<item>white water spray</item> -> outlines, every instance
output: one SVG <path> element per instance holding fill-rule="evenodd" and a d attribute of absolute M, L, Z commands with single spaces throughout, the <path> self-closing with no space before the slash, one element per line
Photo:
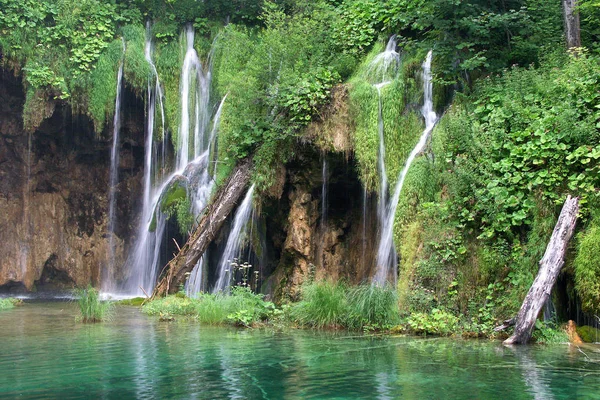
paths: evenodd
<path fill-rule="evenodd" d="M 117 195 L 116 191 L 118 182 L 119 154 L 120 113 L 121 107 L 123 68 L 123 60 L 121 60 L 118 71 L 117 84 L 117 89 L 114 114 L 113 123 L 113 138 L 111 150 L 111 159 L 109 181 L 109 203 L 108 224 L 109 244 L 107 266 L 102 284 L 104 292 L 114 289 L 114 282 L 113 275 L 115 270 L 116 258 L 115 240 L 116 212 L 116 199 Z M 125 43 L 123 40 L 123 55 L 125 52 Z"/>
<path fill-rule="evenodd" d="M 225 250 L 222 255 L 219 265 L 218 274 L 218 279 L 213 292 L 227 292 L 230 286 L 232 277 L 232 268 L 231 263 L 233 259 L 238 257 L 241 250 L 253 208 L 253 194 L 255 187 L 253 184 L 248 191 L 243 201 L 236 212 L 232 228 L 228 238 Z"/>
<path fill-rule="evenodd" d="M 406 176 L 409 169 L 416 156 L 422 152 L 427 142 L 427 140 L 437 121 L 437 116 L 433 108 L 433 96 L 431 74 L 432 51 L 429 52 L 423 65 L 424 103 L 421 112 L 425 120 L 425 128 L 417 144 L 413 149 L 407 159 L 396 184 L 394 194 L 386 211 L 387 213 L 383 227 L 377 255 L 377 271 L 373 281 L 376 285 L 383 285 L 386 283 L 390 273 L 394 272 L 394 280 L 396 276 L 397 259 L 393 242 L 393 228 L 396 211 L 399 199 Z"/>

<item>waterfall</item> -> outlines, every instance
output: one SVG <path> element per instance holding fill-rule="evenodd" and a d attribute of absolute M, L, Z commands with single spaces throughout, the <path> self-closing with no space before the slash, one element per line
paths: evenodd
<path fill-rule="evenodd" d="M 181 123 L 179 128 L 177 166 L 177 170 L 183 170 L 190 160 L 190 133 L 193 131 L 193 153 L 192 160 L 202 155 L 206 149 L 206 140 L 205 133 L 210 117 L 209 107 L 211 75 L 210 68 L 210 61 L 206 74 L 203 72 L 201 64 L 194 46 L 194 31 L 192 26 L 188 25 L 185 29 L 186 47 L 187 48 L 182 68 L 180 88 L 181 94 Z M 190 99 L 194 99 L 194 118 L 193 129 L 190 120 Z"/>
<path fill-rule="evenodd" d="M 370 79 L 375 83 L 388 82 L 394 79 L 397 75 L 400 63 L 400 55 L 396 50 L 397 46 L 396 35 L 392 35 L 387 43 L 384 51 L 376 56 L 368 67 L 367 74 Z"/>
<path fill-rule="evenodd" d="M 433 95 L 431 73 L 432 51 L 429 52 L 423 65 L 423 70 L 422 74 L 423 78 L 424 102 L 421 112 L 425 120 L 425 128 L 417 144 L 411 152 L 400 174 L 395 187 L 394 194 L 386 210 L 386 216 L 383 227 L 377 255 L 377 272 L 373 279 L 374 284 L 384 285 L 390 273 L 394 271 L 394 278 L 396 277 L 397 259 L 393 242 L 393 232 L 394 220 L 397 207 L 402 188 L 408 171 L 416 156 L 422 152 L 426 144 L 427 140 L 437 121 L 437 116 L 433 108 Z M 393 266 L 393 270 L 389 269 Z"/>
<path fill-rule="evenodd" d="M 190 93 L 190 88 L 192 85 L 193 72 L 197 75 L 200 68 L 200 62 L 197 54 L 194 48 L 194 31 L 190 24 L 185 29 L 186 46 L 187 48 L 183 64 L 180 83 L 181 105 L 181 120 L 179 129 L 176 170 L 183 170 L 188 163 L 189 159 L 189 149 L 190 117 L 189 113 Z"/>
<path fill-rule="evenodd" d="M 108 264 L 102 284 L 104 291 L 111 291 L 114 287 L 114 283 L 113 274 L 115 269 L 116 257 L 115 243 L 114 239 L 116 222 L 116 187 L 118 183 L 119 153 L 120 111 L 121 107 L 123 68 L 123 59 L 119 65 L 117 81 L 117 89 L 114 114 L 113 123 L 113 138 L 111 150 L 111 158 L 109 184 L 109 202 L 108 225 L 109 242 L 108 257 Z M 125 42 L 123 42 L 123 55 L 125 51 Z"/>
<path fill-rule="evenodd" d="M 225 249 L 220 259 L 218 271 L 218 280 L 214 288 L 213 292 L 227 292 L 230 286 L 232 277 L 232 268 L 231 263 L 233 259 L 239 257 L 240 252 L 245 238 L 246 229 L 252 213 L 253 205 L 253 194 L 255 186 L 253 184 L 248 191 L 243 201 L 237 210 L 234 219 L 233 226 L 230 232 Z"/>
<path fill-rule="evenodd" d="M 323 228 L 327 220 L 328 202 L 327 196 L 328 182 L 328 164 L 327 159 L 325 155 L 323 155 L 322 174 L 322 182 L 321 213 L 321 224 Z"/>
<path fill-rule="evenodd" d="M 139 296 L 152 291 L 155 285 L 161 262 L 160 252 L 165 236 L 168 217 L 160 208 L 161 199 L 173 184 L 179 181 L 184 183 L 192 203 L 191 212 L 197 216 L 202 212 L 208 202 L 214 183 L 209 171 L 210 144 L 215 141 L 222 108 L 225 98 L 223 98 L 215 115 L 210 138 L 205 138 L 206 128 L 209 122 L 210 80 L 210 69 L 204 74 L 197 54 L 193 47 L 194 39 L 194 32 L 190 25 L 185 29 L 186 53 L 181 74 L 180 96 L 182 109 L 178 141 L 180 150 L 175 161 L 175 171 L 166 176 L 157 172 L 165 170 L 165 152 L 166 144 L 165 119 L 162 90 L 156 68 L 152 59 L 152 45 L 149 25 L 147 25 L 145 56 L 152 73 L 148 85 L 148 110 L 143 184 L 142 213 L 135 244 L 127 260 L 128 279 L 123 284 L 119 294 L 126 296 Z M 162 120 L 163 143 L 154 143 L 156 105 L 160 105 L 160 113 Z M 190 144 L 193 144 L 193 156 L 190 160 Z M 163 152 L 159 157 L 157 147 L 162 147 Z M 189 121 L 193 110 L 194 116 L 193 124 Z M 201 268 L 196 276 L 201 282 Z"/>
<path fill-rule="evenodd" d="M 386 168 L 385 165 L 385 151 L 384 128 L 383 114 L 382 107 L 381 88 L 388 84 L 390 82 L 383 82 L 375 86 L 378 94 L 378 136 L 379 140 L 378 161 L 378 169 L 380 177 L 380 184 L 378 196 L 377 214 L 381 227 L 386 219 L 386 211 L 388 204 L 388 196 L 389 186 Z"/>
<path fill-rule="evenodd" d="M 373 81 L 378 83 L 372 84 L 377 91 L 378 99 L 378 138 L 379 142 L 378 155 L 378 170 L 380 177 L 380 181 L 377 206 L 377 216 L 380 227 L 384 227 L 388 216 L 389 200 L 389 183 L 385 163 L 385 128 L 383 116 L 383 103 L 381 90 L 395 79 L 399 70 L 400 56 L 396 51 L 396 34 L 389 39 L 384 51 L 374 58 L 368 69 L 367 76 Z M 366 212 L 366 191 L 364 197 L 364 212 Z M 366 229 L 366 216 L 363 216 L 365 223 L 363 229 L 364 233 Z M 363 253 L 365 252 L 366 242 L 363 238 Z M 390 258 L 395 259 L 395 253 L 391 253 Z"/>
<path fill-rule="evenodd" d="M 144 167 L 142 206 L 141 218 L 138 226 L 136 238 L 133 248 L 127 259 L 126 266 L 129 276 L 120 289 L 121 294 L 129 296 L 141 296 L 152 291 L 156 280 L 160 259 L 160 248 L 168 217 L 160 211 L 158 204 L 162 191 L 153 192 L 153 180 L 156 184 L 159 180 L 159 172 L 164 168 L 165 156 L 159 157 L 155 151 L 154 134 L 156 110 L 156 105 L 159 105 L 161 116 L 163 140 L 162 146 L 164 150 L 165 125 L 164 116 L 163 95 L 158 74 L 152 58 L 152 43 L 149 22 L 146 29 L 145 58 L 149 65 L 152 74 L 149 78 L 147 93 L 147 114 Z M 153 224 L 155 231 L 150 231 Z"/>
<path fill-rule="evenodd" d="M 212 152 L 216 154 L 216 138 L 220 122 L 222 111 L 227 95 L 222 98 L 213 119 L 213 124 L 208 143 L 208 148 L 203 154 L 202 160 L 205 164 L 200 174 L 192 191 L 192 211 L 195 216 L 199 215 L 207 205 L 211 193 L 214 186 L 214 178 L 209 174 L 210 164 L 209 155 L 212 147 Z M 197 295 L 200 292 L 205 290 L 205 274 L 207 253 L 205 253 L 196 264 L 191 273 L 185 286 L 186 294 L 190 297 Z"/>
<path fill-rule="evenodd" d="M 368 210 L 367 206 L 368 198 L 368 194 L 366 188 L 363 188 L 363 199 L 362 206 L 363 204 L 362 217 L 362 242 L 361 240 L 362 246 L 362 254 L 361 258 L 362 264 L 364 267 L 366 263 L 367 233 L 367 220 L 368 222 L 367 214 Z"/>

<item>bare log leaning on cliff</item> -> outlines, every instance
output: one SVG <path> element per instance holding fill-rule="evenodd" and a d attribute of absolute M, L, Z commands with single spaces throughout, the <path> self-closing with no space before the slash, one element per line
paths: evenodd
<path fill-rule="evenodd" d="M 525 344 L 530 340 L 533 328 L 540 311 L 550 296 L 551 291 L 563 265 L 568 243 L 572 236 L 575 228 L 579 206 L 579 198 L 573 198 L 569 195 L 565 202 L 544 255 L 540 263 L 538 274 L 524 300 L 516 319 L 514 334 L 503 343 L 505 344 Z"/>
<path fill-rule="evenodd" d="M 165 295 L 178 289 L 179 286 L 185 282 L 186 273 L 191 272 L 194 267 L 210 243 L 215 237 L 224 222 L 242 196 L 250 181 L 251 165 L 250 161 L 242 161 L 235 169 L 227 181 L 221 188 L 211 202 L 195 230 L 186 243 L 175 257 L 166 265 L 161 274 L 161 278 L 153 293 L 153 298 Z"/>

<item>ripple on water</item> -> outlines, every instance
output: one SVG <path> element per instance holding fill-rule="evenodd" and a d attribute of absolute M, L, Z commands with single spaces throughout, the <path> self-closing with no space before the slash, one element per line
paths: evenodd
<path fill-rule="evenodd" d="M 261 330 L 251 331 L 203 326 L 194 322 L 179 320 L 172 323 L 161 323 L 140 313 L 135 307 L 118 306 L 113 321 L 100 324 L 84 325 L 74 321 L 77 311 L 75 303 L 28 303 L 0 314 L 0 398 L 178 398 L 227 398 L 288 399 L 321 398 L 436 399 L 441 398 L 532 399 L 600 398 L 600 364 L 591 362 L 581 353 L 566 346 L 506 348 L 495 342 L 408 338 L 376 338 L 344 333 L 293 331 L 284 333 Z M 593 347 L 587 355 L 600 359 Z"/>

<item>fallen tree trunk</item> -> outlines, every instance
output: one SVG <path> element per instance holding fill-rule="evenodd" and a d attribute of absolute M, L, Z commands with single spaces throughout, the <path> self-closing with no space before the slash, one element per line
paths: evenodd
<path fill-rule="evenodd" d="M 573 198 L 569 195 L 565 202 L 540 265 L 538 273 L 526 297 L 516 318 L 514 334 L 503 343 L 506 344 L 526 344 L 530 339 L 535 322 L 542 308 L 550 296 L 551 291 L 563 265 L 568 243 L 573 234 L 579 209 L 579 198 Z"/>
<path fill-rule="evenodd" d="M 160 297 L 177 290 L 185 281 L 187 273 L 191 272 L 209 245 L 214 239 L 224 222 L 243 194 L 250 181 L 251 165 L 250 161 L 245 161 L 237 166 L 229 178 L 211 202 L 195 230 L 176 256 L 166 265 L 161 274 L 161 278 L 153 293 L 152 298 Z"/>

